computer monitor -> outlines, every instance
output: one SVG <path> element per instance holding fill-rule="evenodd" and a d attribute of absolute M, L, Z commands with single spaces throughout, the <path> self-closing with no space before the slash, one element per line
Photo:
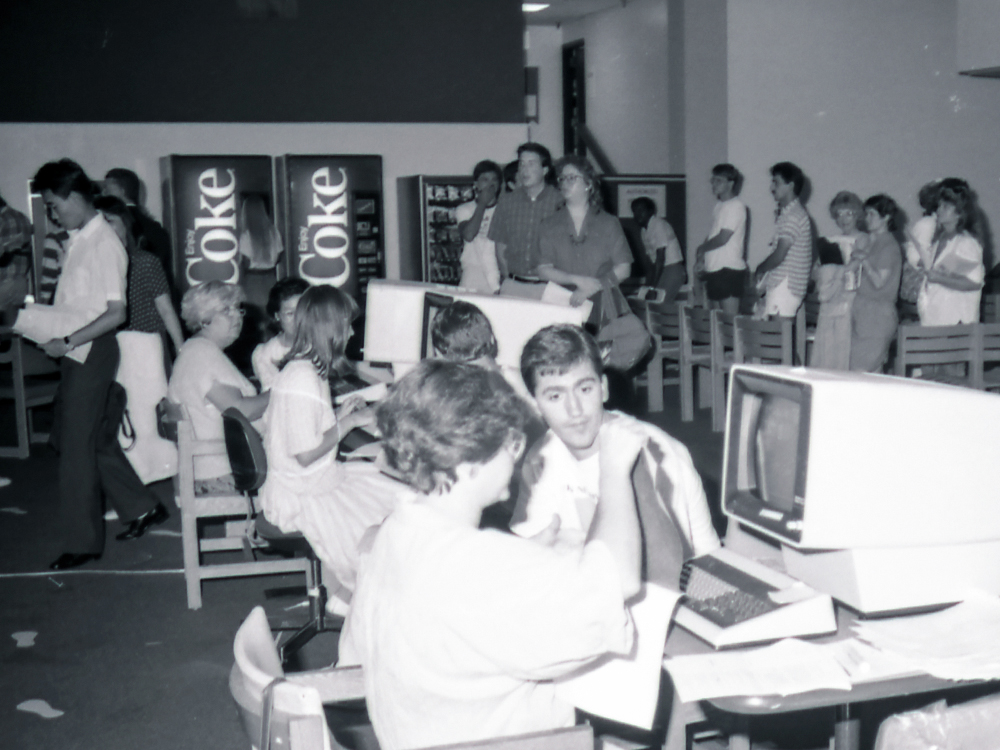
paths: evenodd
<path fill-rule="evenodd" d="M 1000 594 L 1000 503 L 997 496 L 996 453 L 1000 443 L 1000 397 L 988 393 L 911 379 L 800 368 L 745 365 L 731 370 L 721 489 L 723 510 L 731 519 L 778 543 L 788 573 L 862 612 L 872 614 L 917 610 L 960 600 L 968 588 L 982 588 Z"/>
<path fill-rule="evenodd" d="M 425 306 L 425 297 L 428 293 L 441 300 L 464 300 L 478 306 L 490 321 L 498 346 L 497 362 L 505 367 L 518 368 L 521 350 L 528 339 L 544 326 L 560 323 L 581 325 L 584 321 L 583 309 L 547 303 L 536 300 L 471 292 L 458 287 L 418 282 L 383 280 L 371 280 L 367 290 L 364 355 L 366 361 L 390 363 L 401 372 L 413 366 L 428 354 L 429 341 L 425 340 L 425 311 L 439 304 L 432 301 L 430 306 Z"/>

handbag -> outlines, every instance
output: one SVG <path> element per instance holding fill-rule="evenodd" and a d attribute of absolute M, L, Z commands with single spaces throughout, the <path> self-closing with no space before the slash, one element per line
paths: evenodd
<path fill-rule="evenodd" d="M 609 368 L 626 372 L 638 363 L 651 347 L 652 339 L 644 324 L 631 310 L 619 287 L 604 279 L 601 297 L 601 322 L 597 336 L 597 341 L 602 353 L 604 364 Z"/>
<path fill-rule="evenodd" d="M 924 280 L 924 274 L 910 263 L 904 261 L 902 269 L 899 296 L 902 300 L 912 303 L 917 302 Z"/>
<path fill-rule="evenodd" d="M 123 450 L 129 450 L 135 443 L 135 433 L 127 407 L 127 393 L 124 387 L 116 381 L 112 381 L 108 393 L 105 411 L 105 438 L 108 442 L 117 441 L 120 430 L 127 441 L 131 441 L 127 447 L 123 446 Z"/>

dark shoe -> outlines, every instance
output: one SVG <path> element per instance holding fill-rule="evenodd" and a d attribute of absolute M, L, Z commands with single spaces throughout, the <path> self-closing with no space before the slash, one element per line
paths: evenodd
<path fill-rule="evenodd" d="M 165 507 L 159 502 L 152 510 L 144 514 L 138 518 L 130 522 L 126 530 L 117 535 L 116 539 L 120 541 L 126 541 L 140 538 L 151 526 L 161 524 L 169 518 L 169 514 Z"/>
<path fill-rule="evenodd" d="M 57 571 L 71 569 L 99 559 L 101 554 L 91 553 L 83 553 L 79 554 L 71 553 L 63 553 L 57 560 L 50 564 L 50 569 Z"/>

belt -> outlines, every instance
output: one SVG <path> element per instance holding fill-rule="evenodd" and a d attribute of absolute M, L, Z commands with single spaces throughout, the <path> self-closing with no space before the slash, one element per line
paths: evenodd
<path fill-rule="evenodd" d="M 536 277 L 531 277 L 523 276 L 515 274 L 509 274 L 509 278 L 515 281 L 522 283 L 533 284 L 537 284 L 546 283 L 545 281 Z"/>

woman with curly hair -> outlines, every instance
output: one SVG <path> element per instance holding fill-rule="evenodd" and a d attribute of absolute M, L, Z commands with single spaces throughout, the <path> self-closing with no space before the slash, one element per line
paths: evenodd
<path fill-rule="evenodd" d="M 633 259 L 619 220 L 603 210 L 599 179 L 587 159 L 570 154 L 556 162 L 555 171 L 559 188 L 566 204 L 542 222 L 539 239 L 540 261 L 537 271 L 539 278 L 575 288 L 570 302 L 577 307 L 589 298 L 595 303 L 591 321 L 600 321 L 600 294 L 604 284 L 617 285 L 630 274 Z"/>
<path fill-rule="evenodd" d="M 379 524 L 393 508 L 402 485 L 381 473 L 375 465 L 364 461 L 337 462 L 336 455 L 341 439 L 356 427 L 373 423 L 374 416 L 361 397 L 349 398 L 336 412 L 332 406 L 330 381 L 350 369 L 343 353 L 351 334 L 351 322 L 358 312 L 354 300 L 335 287 L 323 285 L 307 288 L 295 308 L 293 343 L 270 390 L 271 397 L 265 416 L 265 448 L 269 463 L 267 477 L 260 493 L 261 506 L 267 520 L 286 532 L 300 532 L 305 535 L 328 571 L 324 578 L 331 596 L 326 607 L 333 614 L 344 615 L 354 586 L 358 542 L 369 527 Z"/>
<path fill-rule="evenodd" d="M 951 325 L 978 322 L 980 297 L 985 275 L 982 245 L 976 236 L 978 211 L 974 194 L 965 181 L 957 178 L 948 178 L 940 182 L 936 213 L 938 227 L 933 244 L 933 258 L 924 272 L 925 280 L 917 300 L 918 313 L 922 325 Z"/>
<path fill-rule="evenodd" d="M 898 206 L 892 198 L 884 193 L 870 197 L 864 204 L 866 223 L 871 237 L 868 248 L 862 250 L 856 246 L 847 269 L 858 275 L 859 282 L 851 310 L 851 336 L 850 369 L 854 371 L 880 372 L 887 358 L 890 345 L 895 336 L 898 320 L 896 305 L 902 269 L 902 252 L 893 234 L 897 227 Z"/>
<path fill-rule="evenodd" d="M 575 709 L 556 694 L 553 680 L 609 654 L 628 653 L 633 637 L 624 602 L 638 592 L 641 555 L 634 499 L 604 497 L 586 545 L 572 550 L 551 545 L 552 539 L 527 539 L 478 527 L 483 509 L 506 495 L 514 467 L 523 449 L 527 408 L 499 373 L 474 365 L 426 359 L 396 385 L 377 413 L 387 460 L 414 490 L 385 521 L 360 565 L 358 584 L 342 641 L 340 664 L 361 664 L 365 672 L 367 705 L 380 746 L 386 750 L 456 743 L 571 726 Z M 630 471 L 642 443 L 629 433 L 612 431 L 617 450 L 608 471 Z"/>
<path fill-rule="evenodd" d="M 253 422 L 263 415 L 268 402 L 268 391 L 258 395 L 256 387 L 240 372 L 224 351 L 236 341 L 242 328 L 244 293 L 239 286 L 215 280 L 196 285 L 186 291 L 181 302 L 181 317 L 194 335 L 185 342 L 178 353 L 168 387 L 169 398 L 184 406 L 197 440 L 222 440 L 224 436 L 222 412 L 234 406 Z M 236 492 L 228 459 L 225 455 L 196 456 L 194 466 L 195 494 Z"/>

